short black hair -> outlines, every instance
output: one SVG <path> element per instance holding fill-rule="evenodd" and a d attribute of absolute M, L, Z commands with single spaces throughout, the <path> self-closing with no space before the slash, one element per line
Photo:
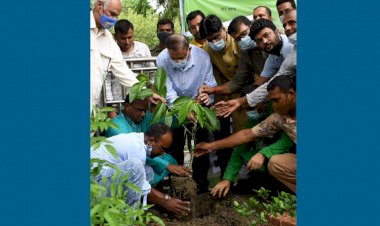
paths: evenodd
<path fill-rule="evenodd" d="M 236 33 L 239 27 L 242 23 L 250 27 L 251 23 L 249 19 L 245 16 L 236 16 L 231 22 L 228 27 L 228 34 L 232 35 L 230 34 Z"/>
<path fill-rule="evenodd" d="M 274 31 L 276 31 L 277 28 L 276 27 L 272 21 L 267 19 L 261 18 L 262 19 L 255 20 L 252 25 L 250 29 L 250 33 L 249 36 L 250 36 L 252 40 L 256 40 L 255 37 L 259 32 L 265 28 L 269 28 L 273 30 Z"/>
<path fill-rule="evenodd" d="M 164 18 L 162 19 L 160 19 L 157 23 L 157 31 L 160 25 L 170 24 L 173 31 L 174 29 L 174 22 L 173 24 L 172 20 Z"/>
<path fill-rule="evenodd" d="M 119 33 L 124 34 L 128 33 L 129 29 L 135 30 L 134 29 L 133 25 L 129 20 L 123 19 L 117 21 L 114 28 L 115 32 L 115 33 Z"/>
<path fill-rule="evenodd" d="M 200 35 L 202 39 L 204 39 L 210 35 L 214 33 L 219 32 L 223 27 L 223 25 L 220 19 L 220 18 L 213 14 L 212 14 L 208 16 L 201 21 L 200 31 Z"/>
<path fill-rule="evenodd" d="M 191 12 L 187 15 L 186 19 L 186 23 L 187 23 L 192 20 L 199 15 L 202 17 L 203 20 L 205 17 L 204 13 L 202 11 L 198 10 L 195 10 Z"/>
<path fill-rule="evenodd" d="M 276 8 L 280 5 L 284 3 L 289 2 L 294 9 L 296 9 L 296 5 L 294 0 L 277 0 L 276 4 Z"/>
<path fill-rule="evenodd" d="M 281 75 L 274 78 L 267 86 L 267 90 L 268 92 L 275 89 L 277 86 L 282 92 L 286 92 L 285 93 L 292 89 L 295 91 L 296 91 L 296 76 L 291 74 L 287 74 L 285 75 Z"/>
<path fill-rule="evenodd" d="M 170 127 L 162 123 L 155 123 L 157 124 L 152 124 L 145 133 L 145 135 L 149 137 L 152 137 L 156 140 L 154 141 L 158 141 L 159 138 L 165 134 L 172 131 L 171 130 Z"/>
<path fill-rule="evenodd" d="M 272 15 L 270 8 L 269 8 L 266 6 L 256 6 L 258 7 L 254 8 L 253 13 L 256 9 L 261 8 L 265 8 L 269 16 L 273 16 Z"/>

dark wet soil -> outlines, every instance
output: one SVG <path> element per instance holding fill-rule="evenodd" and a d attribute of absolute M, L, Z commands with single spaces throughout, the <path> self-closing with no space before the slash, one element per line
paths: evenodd
<path fill-rule="evenodd" d="M 233 200 L 240 202 L 247 200 L 249 196 L 230 195 L 222 199 L 213 198 L 209 193 L 196 194 L 196 185 L 192 178 L 182 177 L 172 177 L 171 181 L 172 189 L 172 196 L 184 200 L 191 202 L 191 213 L 186 216 L 173 216 L 163 212 L 162 210 L 153 208 L 151 210 L 154 214 L 158 216 L 164 221 L 167 226 L 241 226 L 250 225 L 250 219 L 239 215 L 235 210 L 233 206 Z"/>

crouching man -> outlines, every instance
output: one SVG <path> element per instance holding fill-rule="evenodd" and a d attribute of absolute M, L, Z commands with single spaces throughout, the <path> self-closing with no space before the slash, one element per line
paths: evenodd
<path fill-rule="evenodd" d="M 152 168 L 145 165 L 147 156 L 153 157 L 164 154 L 164 149 L 171 145 L 173 139 L 171 129 L 163 124 L 154 124 L 145 133 L 135 133 L 121 134 L 107 138 L 107 142 L 103 142 L 98 148 L 91 148 L 91 159 L 97 159 L 105 161 L 108 165 L 112 165 L 112 167 L 104 165 L 99 173 L 96 177 L 97 182 L 101 184 L 106 184 L 107 188 L 107 195 L 110 195 L 110 184 L 117 175 L 116 183 L 120 183 L 121 178 L 126 174 L 129 176 L 125 182 L 132 183 L 140 188 L 141 192 L 134 191 L 126 185 L 122 186 L 127 192 L 126 199 L 126 203 L 131 206 L 137 206 L 141 199 L 141 195 L 147 196 L 149 202 L 162 207 L 171 213 L 184 215 L 190 212 L 189 203 L 178 199 L 172 198 L 151 187 L 149 181 L 154 179 L 154 174 Z M 116 157 L 107 150 L 107 145 L 112 145 L 116 152 Z M 117 166 L 122 172 L 117 173 L 113 166 Z M 105 179 L 108 181 L 103 181 Z"/>

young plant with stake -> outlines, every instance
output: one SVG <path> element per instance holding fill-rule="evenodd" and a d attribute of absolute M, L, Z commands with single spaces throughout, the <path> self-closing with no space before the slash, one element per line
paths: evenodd
<path fill-rule="evenodd" d="M 220 124 L 215 111 L 203 106 L 187 96 L 182 96 L 175 100 L 172 106 L 161 102 L 156 106 L 153 115 L 152 124 L 162 121 L 168 126 L 172 126 L 173 122 L 173 117 L 175 117 L 178 122 L 177 126 L 183 126 L 186 132 L 191 135 L 191 148 L 190 152 L 191 156 L 190 163 L 190 169 L 194 157 L 193 153 L 195 148 L 196 140 L 195 135 L 198 128 L 205 128 L 210 131 L 220 130 Z M 165 97 L 167 93 L 166 82 L 166 71 L 162 68 L 158 68 L 155 74 L 154 80 L 154 84 L 149 84 L 149 75 L 141 74 L 136 78 L 140 81 L 132 87 L 129 94 L 129 101 L 131 102 L 135 99 L 142 99 L 152 95 L 154 93 L 149 89 L 144 89 L 144 87 L 149 87 L 160 96 Z M 190 122 L 193 124 L 190 132 L 186 126 L 189 122 L 187 118 L 191 112 L 194 116 L 197 122 Z"/>

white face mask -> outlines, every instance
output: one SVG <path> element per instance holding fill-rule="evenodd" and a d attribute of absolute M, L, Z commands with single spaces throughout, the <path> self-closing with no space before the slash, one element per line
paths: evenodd
<path fill-rule="evenodd" d="M 288 37 L 289 42 L 294 45 L 296 45 L 297 41 L 297 33 L 296 33 L 292 34 L 292 35 Z"/>
<path fill-rule="evenodd" d="M 225 44 L 226 44 L 223 38 L 222 39 L 214 43 L 210 42 L 208 42 L 208 44 L 210 47 L 211 48 L 215 51 L 220 51 L 224 49 L 225 48 Z"/>
<path fill-rule="evenodd" d="M 284 16 L 285 15 L 283 15 L 279 17 L 281 24 L 283 24 Z"/>
<path fill-rule="evenodd" d="M 174 66 L 179 69 L 183 70 L 187 65 L 188 63 L 187 59 L 184 59 L 184 60 L 177 62 L 173 60 L 171 60 Z"/>
<path fill-rule="evenodd" d="M 187 51 L 189 51 L 188 54 L 185 59 L 178 62 L 175 62 L 177 61 L 171 59 L 172 64 L 177 68 L 183 70 L 187 66 L 189 62 L 188 59 L 190 50 Z"/>
<path fill-rule="evenodd" d="M 241 39 L 238 43 L 242 50 L 246 50 L 255 48 L 256 44 L 249 36 L 250 35 L 246 35 L 243 39 L 242 37 Z"/>
<path fill-rule="evenodd" d="M 152 146 L 147 145 L 146 153 L 148 157 L 149 156 L 150 158 L 153 148 Z"/>

